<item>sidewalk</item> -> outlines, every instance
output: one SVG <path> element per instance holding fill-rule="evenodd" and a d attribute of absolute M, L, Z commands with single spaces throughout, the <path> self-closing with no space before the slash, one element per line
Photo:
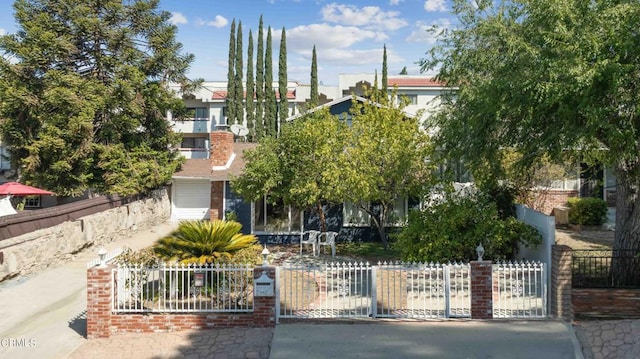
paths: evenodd
<path fill-rule="evenodd" d="M 86 263 L 98 257 L 97 253 L 100 248 L 92 247 L 75 256 L 73 260 L 47 269 L 43 272 L 10 280 L 0 283 L 0 347 L 0 357 L 15 358 L 65 358 L 78 347 L 86 342 Z M 151 229 L 137 232 L 132 236 L 105 244 L 104 248 L 110 251 L 119 247 L 126 247 L 136 250 L 151 246 L 156 240 L 169 233 L 176 227 L 176 223 L 165 222 Z"/>

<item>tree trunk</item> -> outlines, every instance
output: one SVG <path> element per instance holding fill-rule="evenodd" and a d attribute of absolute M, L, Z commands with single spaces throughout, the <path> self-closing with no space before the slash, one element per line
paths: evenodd
<path fill-rule="evenodd" d="M 381 205 L 380 208 L 380 212 L 379 216 L 372 215 L 376 229 L 377 229 L 384 249 L 387 250 L 388 248 L 388 243 L 384 225 L 386 222 L 386 217 L 387 211 L 385 206 Z"/>
<path fill-rule="evenodd" d="M 317 203 L 317 207 L 316 209 L 320 219 L 320 231 L 322 232 L 326 232 L 326 218 L 323 209 L 321 201 L 318 201 Z"/>
<path fill-rule="evenodd" d="M 613 257 L 611 265 L 611 282 L 618 285 L 640 285 L 640 197 L 637 190 L 640 189 L 639 177 L 629 172 L 628 167 L 625 171 L 617 170 L 616 205 L 616 219 L 615 238 L 613 246 Z M 635 169 L 639 166 L 633 166 Z"/>

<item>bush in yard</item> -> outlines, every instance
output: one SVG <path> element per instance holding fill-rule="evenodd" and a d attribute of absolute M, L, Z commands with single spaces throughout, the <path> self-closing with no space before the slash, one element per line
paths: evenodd
<path fill-rule="evenodd" d="M 154 245 L 154 251 L 162 260 L 177 261 L 184 264 L 207 264 L 217 262 L 227 262 L 237 253 L 257 244 L 257 238 L 253 235 L 246 235 L 241 233 L 241 224 L 234 221 L 185 221 L 180 223 L 177 229 L 168 236 L 161 239 Z"/>
<path fill-rule="evenodd" d="M 569 198 L 568 202 L 569 212 L 569 223 L 579 225 L 590 225 L 595 226 L 602 225 L 607 220 L 607 205 L 604 200 L 597 198 Z"/>
<path fill-rule="evenodd" d="M 481 243 L 485 249 L 485 259 L 498 260 L 511 259 L 517 252 L 517 246 L 519 242 L 530 245 L 536 245 L 541 242 L 541 237 L 534 228 L 518 221 L 512 217 L 501 219 L 497 206 L 487 195 L 480 195 L 462 197 L 450 195 L 443 201 L 421 211 L 412 211 L 409 216 L 408 225 L 397 235 L 395 246 L 399 250 L 404 261 L 431 262 L 466 261 L 477 259 L 475 248 Z"/>

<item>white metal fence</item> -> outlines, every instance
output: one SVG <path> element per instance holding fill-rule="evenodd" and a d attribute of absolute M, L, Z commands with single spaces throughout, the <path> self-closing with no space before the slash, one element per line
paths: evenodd
<path fill-rule="evenodd" d="M 508 263 L 493 264 L 493 284 L 494 288 L 493 303 L 493 318 L 543 318 L 547 316 L 547 292 L 545 267 L 544 263 L 538 262 L 508 262 Z"/>
<path fill-rule="evenodd" d="M 113 269 L 114 288 L 113 295 L 113 312 L 253 312 L 253 265 L 213 265 L 209 266 L 175 265 L 162 264 L 158 266 L 151 267 L 136 265 L 122 265 Z"/>
<path fill-rule="evenodd" d="M 470 317 L 470 280 L 468 264 L 433 264 L 380 263 L 376 266 L 372 266 L 367 263 L 331 263 L 325 266 L 286 266 L 277 268 L 276 294 L 277 318 L 342 318 L 375 317 L 398 318 L 433 318 Z"/>

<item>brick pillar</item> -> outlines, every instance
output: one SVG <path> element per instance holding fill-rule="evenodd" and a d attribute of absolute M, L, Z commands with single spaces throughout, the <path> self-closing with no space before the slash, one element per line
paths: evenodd
<path fill-rule="evenodd" d="M 112 280 L 111 276 L 112 270 L 112 266 L 106 266 L 102 267 L 92 267 L 87 270 L 87 339 L 100 338 L 106 338 L 110 336 L 111 324 L 112 294 Z"/>
<path fill-rule="evenodd" d="M 470 263 L 471 277 L 471 319 L 493 319 L 493 306 L 492 297 L 493 293 L 492 282 L 492 263 L 489 261 L 473 261 Z"/>
<path fill-rule="evenodd" d="M 233 141 L 234 137 L 233 133 L 225 131 L 214 131 L 210 133 L 210 162 L 212 167 L 221 166 L 225 166 L 227 162 L 231 157 L 233 153 Z"/>
<path fill-rule="evenodd" d="M 569 322 L 573 319 L 572 296 L 572 249 L 564 245 L 554 245 L 552 248 L 551 271 L 550 296 L 549 311 L 552 316 Z"/>
<path fill-rule="evenodd" d="M 259 327 L 274 327 L 276 322 L 275 313 L 276 310 L 275 291 L 273 296 L 256 296 L 254 291 L 254 307 L 253 316 L 254 326 Z M 275 290 L 275 275 L 276 269 L 272 265 L 267 267 L 258 267 L 254 268 L 254 279 L 259 278 L 264 270 L 268 277 L 274 280 L 274 292 Z"/>
<path fill-rule="evenodd" d="M 223 219 L 224 207 L 224 181 L 216 181 L 211 183 L 211 190 L 210 213 L 210 220 L 219 220 Z"/>

